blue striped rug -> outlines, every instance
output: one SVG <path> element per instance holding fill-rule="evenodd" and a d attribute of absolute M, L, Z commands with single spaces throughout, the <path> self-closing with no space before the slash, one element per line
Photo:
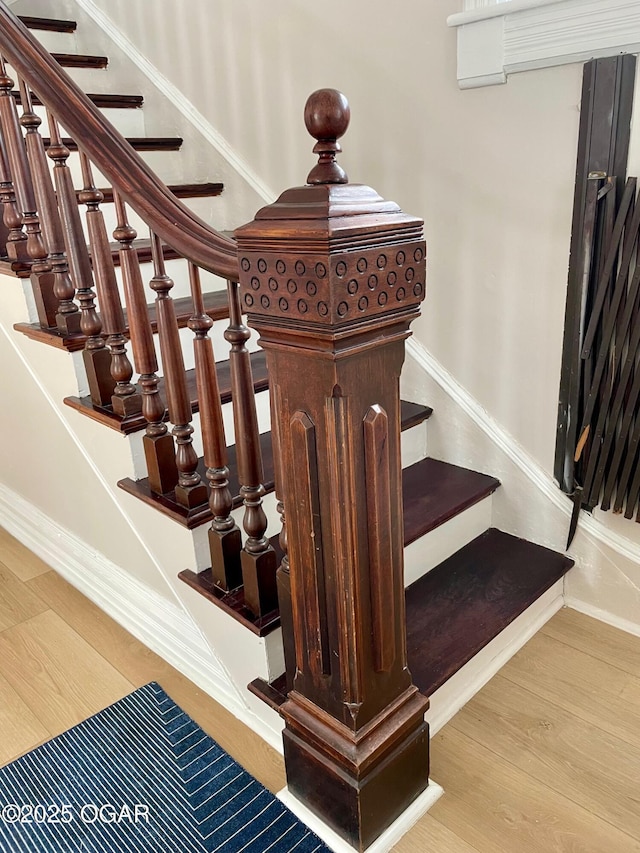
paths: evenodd
<path fill-rule="evenodd" d="M 158 684 L 151 683 L 0 770 L 0 851 L 8 853 L 150 853 L 330 853 L 327 847 L 260 783 L 245 771 L 165 694 Z"/>

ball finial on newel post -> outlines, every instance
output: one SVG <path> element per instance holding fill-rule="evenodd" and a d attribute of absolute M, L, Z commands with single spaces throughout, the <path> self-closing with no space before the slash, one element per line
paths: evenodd
<path fill-rule="evenodd" d="M 318 89 L 307 98 L 304 113 L 305 124 L 308 131 L 317 141 L 312 152 L 319 154 L 319 161 L 309 174 L 307 180 L 307 184 L 339 184 L 349 182 L 346 173 L 336 161 L 336 154 L 343 150 L 337 141 L 347 130 L 350 118 L 350 108 L 346 97 L 336 89 Z"/>

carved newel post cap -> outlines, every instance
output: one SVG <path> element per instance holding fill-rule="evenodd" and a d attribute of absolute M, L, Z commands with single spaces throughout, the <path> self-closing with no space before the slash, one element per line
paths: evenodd
<path fill-rule="evenodd" d="M 346 173 L 336 161 L 336 154 L 342 150 L 337 140 L 346 132 L 350 119 L 350 109 L 346 96 L 334 89 L 327 88 L 317 90 L 309 96 L 305 105 L 304 118 L 307 130 L 317 141 L 312 151 L 320 156 L 318 162 L 307 177 L 307 184 L 340 184 L 349 182 Z"/>

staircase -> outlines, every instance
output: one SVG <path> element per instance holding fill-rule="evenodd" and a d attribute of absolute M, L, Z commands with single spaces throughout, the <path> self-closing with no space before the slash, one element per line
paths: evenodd
<path fill-rule="evenodd" d="M 249 335 L 241 315 L 252 305 L 251 287 L 269 303 L 266 279 L 246 285 L 231 236 L 199 221 L 181 202 L 201 211 L 225 192 L 221 182 L 179 183 L 165 188 L 135 159 L 125 160 L 123 173 L 102 159 L 100 144 L 88 145 L 83 128 L 98 124 L 99 117 L 74 121 L 55 101 L 55 84 L 41 86 L 36 74 L 40 65 L 27 56 L 23 70 L 8 44 L 2 43 L 10 77 L 26 79 L 21 88 L 0 90 L 5 159 L 2 181 L 6 251 L 0 271 L 25 281 L 30 315 L 14 329 L 41 345 L 83 355 L 78 388 L 69 388 L 64 402 L 76 415 L 120 436 L 131 446 L 132 469 L 121 471 L 120 490 L 155 514 L 155 525 L 191 533 L 195 563 L 179 573 L 186 602 L 207 602 L 211 620 L 232 620 L 247 631 L 247 641 L 264 650 L 269 677 L 256 678 L 247 688 L 264 702 L 266 715 L 289 714 L 296 665 L 295 628 L 290 599 L 300 592 L 291 580 L 279 521 L 282 511 L 289 521 L 291 504 L 277 504 L 275 482 L 295 492 L 288 478 L 305 475 L 279 469 L 268 413 L 287 391 L 269 375 L 265 353 Z M 424 405 L 403 399 L 398 413 L 402 432 L 402 497 L 407 658 L 414 685 L 432 703 L 426 717 L 435 732 L 561 606 L 564 575 L 573 563 L 567 557 L 492 528 L 492 495 L 501 485 L 496 478 L 428 457 L 428 420 L 439 415 Z M 154 166 L 180 155 L 180 137 L 154 138 L 144 136 L 144 103 L 136 93 L 114 94 L 100 91 L 88 95 L 90 102 L 121 129 L 134 151 L 152 153 Z M 55 62 L 86 83 L 109 67 L 107 57 L 73 53 L 75 22 L 23 17 L 23 23 L 52 51 Z M 31 138 L 28 162 L 15 155 L 16 107 L 22 111 L 22 131 L 35 138 L 34 114 L 43 121 L 38 131 L 55 167 L 52 183 L 38 167 L 37 143 Z M 344 186 L 328 136 L 319 134 L 320 167 L 328 172 L 310 179 L 312 186 Z M 384 467 L 382 460 L 374 477 L 367 468 L 366 486 L 370 520 L 383 507 Z M 287 279 L 283 271 L 281 283 L 270 277 L 268 287 L 288 306 L 305 275 Z M 56 198 L 65 242 L 46 219 L 47 181 Z M 366 261 L 347 285 L 352 298 L 363 300 Z M 337 825 L 336 829 L 361 848 L 381 826 L 362 833 Z M 260 322 L 262 340 L 270 356 L 281 329 Z M 413 269 L 400 251 L 396 260 L 409 282 L 420 275 L 420 258 Z M 306 285 L 310 300 L 323 275 L 320 262 Z M 382 454 L 378 416 L 372 418 L 371 440 Z M 392 669 L 383 647 L 377 673 Z M 390 598 L 382 601 L 380 616 L 393 601 L 393 588 L 386 588 Z M 328 807 L 310 797 L 312 808 L 322 814 Z M 374 199 L 381 216 L 395 213 Z M 305 447 L 310 450 L 310 428 L 305 425 Z M 417 284 L 413 291 L 418 302 L 425 289 Z M 354 465 L 354 483 L 366 463 Z M 43 101 L 61 122 L 52 123 Z M 78 97 L 76 107 L 85 115 L 87 107 Z M 87 207 L 87 218 L 72 212 Z M 326 682 L 328 661 L 319 681 Z M 390 539 L 401 534 L 391 526 Z"/>

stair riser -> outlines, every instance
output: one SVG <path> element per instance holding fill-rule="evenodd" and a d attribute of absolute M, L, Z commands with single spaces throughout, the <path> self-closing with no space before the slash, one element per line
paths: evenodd
<path fill-rule="evenodd" d="M 147 475 L 146 465 L 142 448 L 142 437 L 144 430 L 130 436 L 133 462 L 133 473 L 125 472 L 122 476 L 131 476 L 135 479 L 144 479 Z M 255 395 L 259 432 L 264 433 L 270 430 L 269 391 L 265 390 Z M 235 444 L 235 439 L 232 402 L 224 403 L 222 407 L 226 443 L 228 447 Z M 192 423 L 194 428 L 193 440 L 194 446 L 200 458 L 203 454 L 200 413 L 196 411 L 193 415 Z M 273 518 L 270 518 L 270 524 L 277 520 L 277 514 L 274 507 Z M 198 568 L 203 570 L 211 564 L 207 564 Z M 168 520 L 168 524 L 174 524 L 172 520 Z"/>
<path fill-rule="evenodd" d="M 30 30 L 31 34 L 50 52 L 55 53 L 73 54 L 78 52 L 76 33 L 68 33 L 38 30 Z"/>
<path fill-rule="evenodd" d="M 190 290 L 188 266 L 186 261 L 182 259 L 171 259 L 166 261 L 166 272 L 173 280 L 174 286 L 171 290 L 171 297 L 176 300 L 185 297 L 190 297 Z M 201 279 L 203 293 L 215 292 L 227 289 L 225 281 L 208 273 L 202 272 Z M 149 285 L 154 273 L 152 262 L 141 263 L 141 273 L 148 304 L 155 302 L 155 294 Z M 115 270 L 119 293 L 123 305 L 125 305 L 124 294 L 124 288 L 122 280 L 122 270 L 118 265 Z M 225 343 L 224 350 L 229 348 Z"/>
<path fill-rule="evenodd" d="M 78 68 L 68 67 L 61 69 L 73 79 L 83 92 L 102 93 L 108 93 L 113 90 L 111 77 L 108 72 L 108 65 L 107 68 Z M 16 82 L 18 75 L 14 68 L 8 64 L 7 69 L 9 76 Z"/>
<path fill-rule="evenodd" d="M 220 205 L 220 199 L 202 198 L 180 199 L 183 204 L 203 219 L 209 215 L 212 209 L 216 204 Z M 112 202 L 105 202 L 100 207 L 105 221 L 105 225 L 110 241 L 113 241 L 113 233 L 117 224 L 115 206 Z M 139 239 L 149 239 L 149 226 L 137 214 L 134 210 L 127 207 L 129 223 L 137 232 Z M 84 223 L 86 209 L 84 205 L 80 205 L 81 217 Z M 220 289 L 216 286 L 210 287 L 203 281 L 203 290 Z M 82 188 L 82 183 L 73 182 L 77 190 Z M 109 186 L 108 182 L 103 182 L 99 186 Z M 205 276 L 211 276 L 207 272 Z M 85 234 L 87 233 L 85 224 Z"/>
<path fill-rule="evenodd" d="M 427 455 L 427 420 L 416 426 L 401 433 L 401 453 L 402 467 L 406 468 L 424 459 Z"/>
<path fill-rule="evenodd" d="M 430 708 L 425 717 L 429 724 L 432 737 L 517 653 L 564 604 L 564 580 L 560 579 L 525 611 L 512 622 L 430 697 Z"/>
<path fill-rule="evenodd" d="M 130 137 L 141 137 L 145 136 L 144 110 L 141 108 L 132 109 L 120 108 L 111 108 L 101 110 L 105 117 L 122 135 Z M 49 137 L 50 134 L 46 111 L 44 107 L 36 105 L 33 111 L 41 118 L 42 122 L 40 128 L 40 132 L 43 137 Z M 62 136 L 67 138 L 70 134 L 62 127 Z M 21 112 L 20 104 L 17 109 Z"/>
<path fill-rule="evenodd" d="M 169 184 L 177 184 L 189 182 L 194 177 L 189 174 L 188 165 L 180 151 L 146 151 L 138 152 L 143 159 L 155 173 L 161 175 L 164 183 Z M 82 188 L 82 175 L 79 160 L 78 152 L 71 152 L 68 162 L 71 172 L 75 188 Z M 97 170 L 94 170 L 94 178 L 97 186 L 110 186 L 110 181 Z"/>
<path fill-rule="evenodd" d="M 424 535 L 405 547 L 405 587 L 410 585 L 485 531 L 491 525 L 492 503 L 492 494 L 480 501 Z"/>

